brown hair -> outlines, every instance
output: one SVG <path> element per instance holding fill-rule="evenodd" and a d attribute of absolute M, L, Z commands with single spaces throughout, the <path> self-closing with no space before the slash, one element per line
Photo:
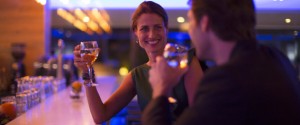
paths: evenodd
<path fill-rule="evenodd" d="M 168 16 L 166 12 L 163 7 L 158 4 L 154 2 L 150 1 L 145 1 L 141 3 L 138 7 L 133 14 L 131 19 L 132 21 L 131 27 L 132 31 L 135 31 L 137 28 L 137 20 L 142 14 L 149 13 L 153 13 L 158 15 L 163 19 L 165 27 L 168 28 Z"/>
<path fill-rule="evenodd" d="M 255 14 L 255 9 L 254 4 L 252 0 L 190 0 L 188 4 L 191 4 L 191 10 L 193 13 L 195 17 L 197 22 L 200 22 L 199 21 L 203 15 L 207 15 L 209 19 L 209 27 L 215 32 L 218 37 L 224 40 L 244 40 L 255 39 L 255 27 L 256 23 Z"/>

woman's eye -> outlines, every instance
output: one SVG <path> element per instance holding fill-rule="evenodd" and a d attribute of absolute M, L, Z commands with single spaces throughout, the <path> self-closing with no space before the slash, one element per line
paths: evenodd
<path fill-rule="evenodd" d="M 155 29 L 159 30 L 163 28 L 160 26 L 155 26 Z"/>
<path fill-rule="evenodd" d="M 141 28 L 140 31 L 144 32 L 148 31 L 148 28 L 144 27 L 145 28 Z"/>

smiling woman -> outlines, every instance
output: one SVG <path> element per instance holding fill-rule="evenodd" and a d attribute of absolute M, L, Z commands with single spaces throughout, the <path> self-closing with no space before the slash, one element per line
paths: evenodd
<path fill-rule="evenodd" d="M 138 42 L 137 43 L 140 47 L 144 49 L 147 54 L 148 60 L 147 62 L 141 65 L 134 68 L 125 76 L 123 81 L 120 86 L 112 95 L 107 101 L 103 103 L 97 91 L 94 86 L 86 86 L 86 93 L 91 113 L 95 122 L 97 123 L 101 123 L 108 120 L 123 108 L 137 95 L 138 102 L 139 106 L 142 111 L 151 99 L 152 97 L 152 89 L 148 81 L 149 77 L 148 73 L 150 68 L 156 61 L 156 57 L 162 57 L 163 52 L 165 46 L 167 42 L 168 24 L 168 17 L 166 11 L 158 4 L 154 2 L 150 1 L 143 1 L 138 7 L 133 14 L 132 19 L 132 30 Z M 175 115 L 171 118 L 174 120 L 183 112 L 183 110 L 193 103 L 192 101 L 196 87 L 203 74 L 199 63 L 196 59 L 193 52 L 189 53 L 189 69 L 181 79 L 178 85 L 173 90 L 172 97 L 176 99 L 176 105 L 171 112 Z M 76 45 L 74 52 L 74 59 L 78 60 L 82 59 L 79 53 L 80 47 Z M 77 62 L 74 63 L 81 69 L 86 68 L 85 65 L 81 65 Z"/>

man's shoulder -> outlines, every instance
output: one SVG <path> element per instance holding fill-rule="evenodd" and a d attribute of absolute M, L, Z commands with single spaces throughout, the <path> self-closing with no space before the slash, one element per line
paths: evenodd
<path fill-rule="evenodd" d="M 215 67 L 208 70 L 205 74 L 198 88 L 198 92 L 203 93 L 201 92 L 210 93 L 214 93 L 218 91 L 222 91 L 226 89 L 231 91 L 232 90 L 236 90 L 241 87 L 241 84 L 239 84 L 238 71 L 237 71 L 233 69 L 229 66 L 222 66 L 220 67 Z"/>
<path fill-rule="evenodd" d="M 234 77 L 231 77 L 241 73 L 240 71 L 243 66 L 237 63 L 229 63 L 221 66 L 219 66 L 213 67 L 206 71 L 204 76 L 204 80 L 205 79 L 220 80 L 221 81 L 224 79 L 229 79 Z"/>

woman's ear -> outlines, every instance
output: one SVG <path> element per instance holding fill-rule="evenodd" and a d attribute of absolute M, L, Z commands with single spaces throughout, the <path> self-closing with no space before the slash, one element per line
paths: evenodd
<path fill-rule="evenodd" d="M 138 39 L 136 31 L 135 30 L 133 36 L 134 38 L 136 43 L 139 44 L 139 39 Z"/>
<path fill-rule="evenodd" d="M 134 35 L 137 39 L 137 31 L 135 30 L 133 30 Z"/>
<path fill-rule="evenodd" d="M 139 40 L 138 37 L 137 31 L 135 30 L 132 32 L 134 33 L 133 36 L 137 42 Z"/>

